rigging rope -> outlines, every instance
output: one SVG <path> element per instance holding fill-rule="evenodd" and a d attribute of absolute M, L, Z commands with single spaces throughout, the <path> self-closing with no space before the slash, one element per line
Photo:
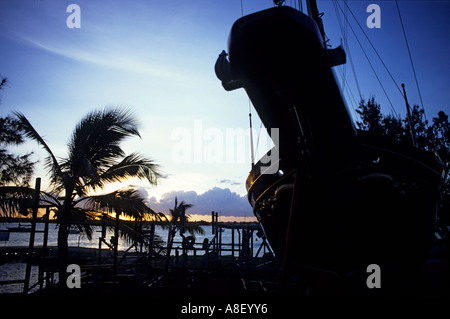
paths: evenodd
<path fill-rule="evenodd" d="M 351 67 L 353 73 L 357 88 L 360 99 L 361 101 L 362 99 L 362 95 L 361 90 L 359 85 L 359 81 L 358 81 L 355 68 L 353 62 L 352 57 L 350 53 L 349 47 L 347 47 L 347 51 Z"/>
<path fill-rule="evenodd" d="M 337 7 L 337 0 L 333 0 L 333 2 L 334 8 L 340 29 L 343 36 L 344 48 L 348 56 L 348 57 L 356 85 L 358 92 L 360 100 L 360 101 L 363 99 L 359 83 L 354 65 L 352 57 L 350 50 L 350 45 L 349 47 L 347 38 L 348 40 L 347 18 L 344 20 L 345 24 L 343 23 Z M 355 99 L 352 92 L 350 86 L 349 89 L 348 89 L 352 95 L 352 98 L 355 102 Z M 345 81 L 348 86 L 348 82 L 346 79 L 344 75 L 343 77 L 343 81 Z M 346 17 L 348 13 L 344 12 L 344 16 Z M 342 71 L 345 72 L 345 69 Z M 355 103 L 356 105 L 359 103 Z"/>
<path fill-rule="evenodd" d="M 356 118 L 356 110 L 355 106 L 357 107 L 358 105 L 351 88 L 348 83 L 345 77 L 343 77 L 344 82 L 345 81 L 344 85 L 342 85 L 344 91 L 348 93 L 347 94 L 349 97 L 349 101 L 351 97 L 351 100 L 354 102 L 350 104 L 352 108 L 354 117 Z M 343 70 L 339 68 L 338 69 L 342 76 L 342 74 Z M 362 98 L 361 99 L 362 101 Z"/>
<path fill-rule="evenodd" d="M 358 43 L 370 66 L 374 74 L 384 93 L 391 107 L 391 109 L 397 118 L 401 119 L 400 118 L 393 105 L 381 81 L 372 64 L 357 35 L 355 31 L 349 21 L 345 14 L 344 17 L 348 23 L 348 25 Z M 346 2 L 344 2 L 346 6 L 356 22 L 375 52 L 377 56 L 380 60 L 388 73 L 401 94 L 403 96 L 402 92 L 399 87 L 397 83 L 390 72 L 379 54 L 358 21 L 350 8 Z M 344 15 L 343 9 L 337 1 L 336 3 L 337 5 Z"/>
<path fill-rule="evenodd" d="M 378 52 L 368 36 L 364 30 L 364 29 L 358 21 L 346 2 L 345 3 L 345 4 L 347 7 L 352 16 L 358 25 L 360 29 L 371 46 L 378 58 L 389 75 L 400 93 L 403 97 L 402 89 L 401 91 L 400 87 L 395 80 L 393 76 L 386 65 Z"/>
<path fill-rule="evenodd" d="M 403 22 L 398 3 L 398 0 L 395 0 L 396 5 L 403 33 L 406 45 L 410 60 L 414 76 L 418 92 L 420 101 L 421 102 L 421 106 L 424 111 L 425 121 L 426 119 L 425 111 L 424 109 L 423 102 L 416 73 L 412 57 L 409 45 L 407 38 L 406 33 Z"/>

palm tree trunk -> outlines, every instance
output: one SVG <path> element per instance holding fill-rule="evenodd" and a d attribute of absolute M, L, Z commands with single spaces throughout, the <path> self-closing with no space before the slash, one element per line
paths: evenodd
<path fill-rule="evenodd" d="M 167 272 L 169 267 L 170 259 L 171 252 L 176 231 L 176 228 L 172 228 L 177 226 L 173 226 L 172 223 L 169 226 L 168 236 L 167 245 L 167 251 L 165 267 L 165 272 Z"/>
<path fill-rule="evenodd" d="M 58 246 L 58 256 L 59 278 L 59 284 L 61 288 L 66 288 L 67 272 L 67 267 L 69 264 L 68 241 L 69 231 L 71 225 L 70 222 L 70 217 L 72 210 L 72 197 L 73 187 L 66 184 L 65 197 L 61 213 L 59 217 Z"/>
<path fill-rule="evenodd" d="M 69 263 L 68 258 L 68 243 L 69 227 L 71 226 L 63 222 L 60 222 L 57 241 L 58 243 L 58 257 L 59 277 L 59 281 L 60 287 L 66 287 L 67 271 L 67 267 Z"/>
<path fill-rule="evenodd" d="M 119 221 L 120 216 L 120 212 L 116 212 L 115 226 L 114 231 L 114 247 L 113 254 L 114 258 L 113 263 L 113 279 L 114 283 L 116 283 L 117 275 L 117 268 L 118 262 L 117 264 L 118 255 L 119 235 L 119 227 L 120 219 Z"/>

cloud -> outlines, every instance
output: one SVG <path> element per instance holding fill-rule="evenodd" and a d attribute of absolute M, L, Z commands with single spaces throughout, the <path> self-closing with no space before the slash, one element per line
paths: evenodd
<path fill-rule="evenodd" d="M 218 181 L 219 183 L 224 184 L 228 184 L 234 186 L 238 185 L 242 185 L 242 182 L 235 181 L 228 179 L 222 179 Z"/>
<path fill-rule="evenodd" d="M 82 44 L 76 47 L 69 43 L 49 43 L 50 40 L 44 41 L 33 38 L 18 32 L 13 32 L 16 40 L 33 47 L 64 57 L 79 62 L 93 64 L 99 66 L 117 70 L 137 73 L 147 75 L 168 78 L 174 80 L 180 78 L 180 70 L 168 65 L 164 65 L 160 62 L 151 63 L 148 58 L 146 59 L 140 56 L 136 56 L 132 48 L 125 48 L 117 44 L 108 43 L 100 39 L 91 38 L 91 41 L 81 41 Z"/>
<path fill-rule="evenodd" d="M 170 208 L 173 208 L 175 196 L 180 201 L 195 205 L 187 212 L 191 214 L 208 215 L 213 211 L 217 211 L 222 216 L 252 216 L 252 212 L 251 207 L 247 200 L 246 196 L 242 196 L 226 188 L 215 187 L 199 195 L 196 191 L 173 191 L 163 194 L 159 200 L 154 197 L 149 198 L 149 206 L 156 211 L 160 211 L 164 213 L 168 213 Z"/>

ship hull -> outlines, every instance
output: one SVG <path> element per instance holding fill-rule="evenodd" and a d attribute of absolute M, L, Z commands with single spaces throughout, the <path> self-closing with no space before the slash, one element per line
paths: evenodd
<path fill-rule="evenodd" d="M 408 147 L 398 145 L 375 139 L 379 143 L 374 143 L 374 138 L 360 138 L 361 142 L 356 158 L 352 163 L 330 175 L 313 177 L 301 176 L 301 182 L 295 182 L 296 176 L 305 170 L 291 169 L 283 166 L 282 161 L 277 163 L 283 174 L 261 174 L 257 163 L 247 179 L 248 196 L 255 215 L 261 224 L 270 244 L 279 260 L 285 259 L 286 245 L 290 239 L 290 263 L 345 274 L 373 263 L 380 264 L 402 263 L 407 264 L 417 263 L 424 259 L 430 250 L 434 238 L 436 213 L 440 198 L 441 177 L 439 173 L 439 164 L 427 153 L 420 154 L 423 161 L 417 159 L 418 150 Z M 288 236 L 289 223 L 293 221 L 291 214 L 295 215 L 292 235 Z"/>

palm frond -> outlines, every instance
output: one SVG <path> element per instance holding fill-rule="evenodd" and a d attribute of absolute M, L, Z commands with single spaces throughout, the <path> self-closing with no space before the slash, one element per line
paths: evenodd
<path fill-rule="evenodd" d="M 85 197 L 86 204 L 88 205 L 94 210 L 110 213 L 122 214 L 126 216 L 134 218 L 136 220 L 143 220 L 151 217 L 159 220 L 160 216 L 146 204 L 144 199 L 137 189 L 131 188 L 125 188 L 107 194 Z"/>
<path fill-rule="evenodd" d="M 51 193 L 43 191 L 41 191 L 40 196 L 40 202 L 42 202 L 42 203 L 50 206 L 59 209 L 62 207 L 62 202 L 58 197 L 56 194 Z"/>
<path fill-rule="evenodd" d="M 185 231 L 186 231 L 195 238 L 195 235 L 205 235 L 205 231 L 201 225 L 197 223 L 193 222 L 190 222 L 188 219 L 184 227 L 185 227 Z"/>
<path fill-rule="evenodd" d="M 45 164 L 46 169 L 51 173 L 53 181 L 57 179 L 56 175 L 57 176 L 62 176 L 59 164 L 55 156 L 43 138 L 39 134 L 24 115 L 19 112 L 12 112 L 19 120 L 25 133 L 25 136 L 37 142 L 48 154 Z"/>
<path fill-rule="evenodd" d="M 116 182 L 120 182 L 127 179 L 135 177 L 148 180 L 151 185 L 155 185 L 161 176 L 159 169 L 159 165 L 154 163 L 152 160 L 137 153 L 133 153 L 123 159 L 122 161 L 112 166 L 95 179 L 86 184 L 93 189 L 102 188 L 107 184 Z"/>
<path fill-rule="evenodd" d="M 70 220 L 69 221 L 72 226 L 70 227 L 74 227 L 76 228 L 86 236 L 88 240 L 92 240 L 92 237 L 94 230 L 93 226 L 88 223 L 96 219 L 89 211 L 83 208 L 78 207 L 74 207 L 71 211 L 69 216 Z"/>
<path fill-rule="evenodd" d="M 5 217 L 15 217 L 20 211 L 22 214 L 26 214 L 28 205 L 31 201 L 34 193 L 34 189 L 28 187 L 8 186 L 0 187 L 0 216 Z"/>
<path fill-rule="evenodd" d="M 175 199 L 175 201 L 174 208 L 169 210 L 171 214 L 171 222 L 174 223 L 178 222 L 184 215 L 186 218 L 186 213 L 185 215 L 186 210 L 193 207 L 193 204 L 189 204 L 184 201 L 178 204 L 178 200 L 176 196 Z"/>
<path fill-rule="evenodd" d="M 149 159 L 135 153 L 125 157 L 125 154 L 119 144 L 126 138 L 134 136 L 140 136 L 137 126 L 137 122 L 129 110 L 121 108 L 105 108 L 105 109 L 91 112 L 81 120 L 74 131 L 69 144 L 69 156 L 61 165 L 63 170 L 70 173 L 80 187 L 75 187 L 80 196 L 84 195 L 91 189 L 96 190 L 101 189 L 107 184 L 112 182 L 121 181 L 130 177 L 136 177 L 149 180 L 150 184 L 155 184 L 159 175 L 158 166 Z"/>
<path fill-rule="evenodd" d="M 69 156 L 74 174 L 79 176 L 90 175 L 96 173 L 98 174 L 113 165 L 117 163 L 117 158 L 122 158 L 125 154 L 119 144 L 126 138 L 136 136 L 140 137 L 136 121 L 129 110 L 118 108 L 106 108 L 102 110 L 93 111 L 83 118 L 76 127 L 69 143 Z"/>
<path fill-rule="evenodd" d="M 191 235 L 195 237 L 195 234 L 202 235 L 206 234 L 204 230 L 199 224 L 190 222 L 190 215 L 186 214 L 186 210 L 193 207 L 193 204 L 189 204 L 182 200 L 179 204 L 176 196 L 175 201 L 174 208 L 169 210 L 171 215 L 171 221 L 170 219 L 169 229 L 172 225 L 175 232 L 179 230 L 183 232 L 186 231 Z"/>

